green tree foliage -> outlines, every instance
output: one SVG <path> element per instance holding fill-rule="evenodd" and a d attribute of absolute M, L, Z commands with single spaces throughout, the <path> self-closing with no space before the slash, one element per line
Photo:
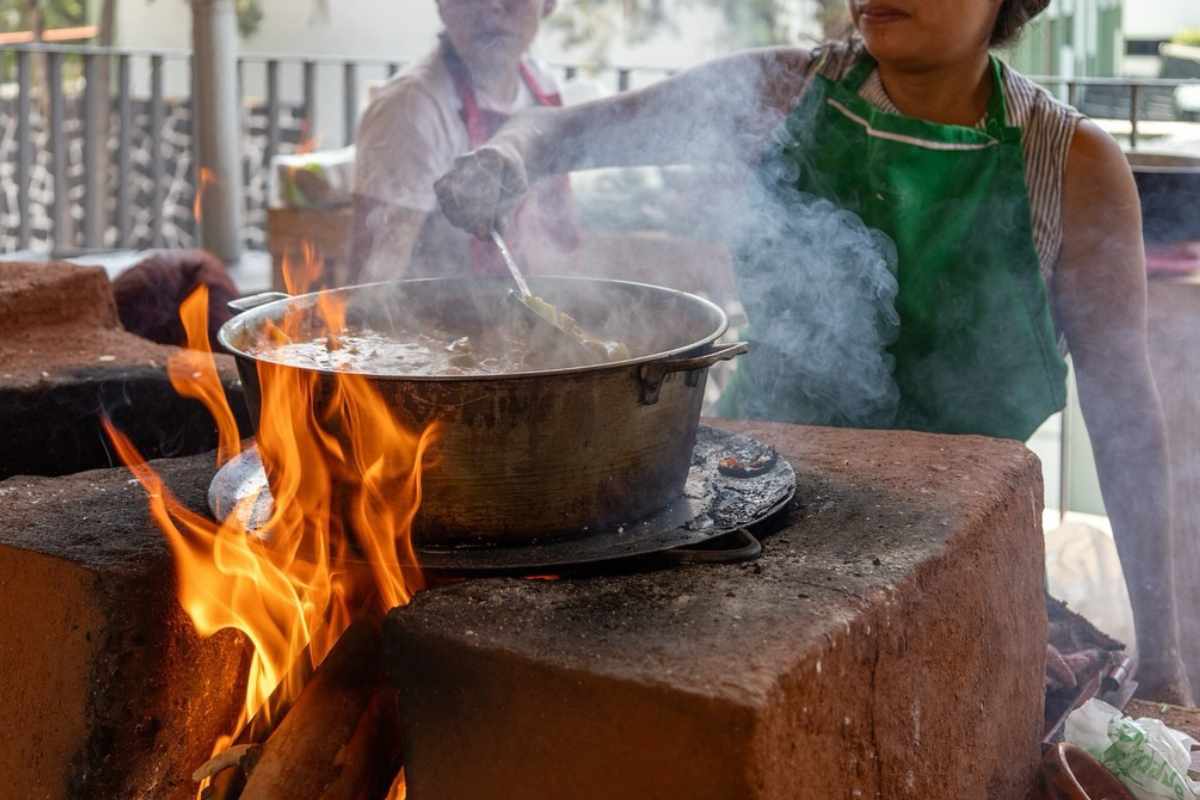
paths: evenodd
<path fill-rule="evenodd" d="M 87 24 L 87 9 L 84 0 L 0 0 L 0 30 L 7 32 L 30 30 L 36 27 L 38 23 L 34 16 L 40 16 L 40 22 L 44 28 L 72 27 Z"/>
<path fill-rule="evenodd" d="M 258 30 L 263 20 L 263 13 L 260 0 L 236 0 L 235 4 L 237 15 L 237 21 L 240 37 L 247 38 L 253 36 Z"/>
<path fill-rule="evenodd" d="M 88 23 L 88 3 L 84 0 L 0 0 L 0 31 L 6 32 L 80 26 Z M 264 18 L 261 0 L 235 0 L 239 32 L 242 37 L 252 37 L 260 28 Z"/>

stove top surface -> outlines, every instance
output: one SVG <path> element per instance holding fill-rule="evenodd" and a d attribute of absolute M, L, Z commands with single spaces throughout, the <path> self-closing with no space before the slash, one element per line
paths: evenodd
<path fill-rule="evenodd" d="M 579 536 L 515 546 L 416 546 L 422 569 L 453 572 L 516 573 L 600 564 L 704 545 L 760 522 L 784 508 L 794 495 L 796 479 L 792 466 L 769 446 L 753 438 L 707 426 L 699 427 L 692 465 L 683 493 L 673 504 L 648 517 L 602 531 L 581 531 Z M 270 516 L 272 499 L 257 448 L 250 448 L 224 465 L 215 476 L 208 493 L 209 508 L 217 519 L 226 519 L 232 512 L 242 516 L 242 524 L 252 530 L 261 529 Z M 681 551 L 695 554 L 679 561 L 718 561 L 752 557 L 758 550 L 745 533 L 730 558 L 723 558 L 720 550 Z"/>

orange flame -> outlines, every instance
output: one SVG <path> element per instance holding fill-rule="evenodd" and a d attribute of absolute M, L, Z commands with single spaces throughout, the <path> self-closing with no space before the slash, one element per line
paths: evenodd
<path fill-rule="evenodd" d="M 214 756 L 230 746 L 256 714 L 269 725 L 272 710 L 298 696 L 307 665 L 316 668 L 357 614 L 375 607 L 385 611 L 408 602 L 424 585 L 411 540 L 411 525 L 421 499 L 421 469 L 437 431 L 433 426 L 416 434 L 397 424 L 384 399 L 365 377 L 350 374 L 331 377 L 263 362 L 260 366 L 261 410 L 256 442 L 269 476 L 274 503 L 271 517 L 259 531 L 246 530 L 237 511 L 220 524 L 181 505 L 127 438 L 106 421 L 105 427 L 120 457 L 147 492 L 151 515 L 168 540 L 178 573 L 178 599 L 202 637 L 230 628 L 242 631 L 254 647 L 245 699 L 235 730 L 215 744 Z M 172 357 L 167 370 L 176 391 L 204 402 L 218 425 L 221 463 L 239 452 L 238 430 L 223 392 L 207 339 L 207 291 L 201 286 L 180 308 L 191 349 Z M 330 337 L 342 333 L 343 309 L 327 301 L 319 306 L 319 320 Z M 288 282 L 297 286 L 314 279 L 316 252 L 308 250 L 302 263 L 293 266 Z M 297 311 L 268 332 L 272 337 L 290 338 L 302 330 Z M 393 797 L 403 797 L 402 775 L 393 789 Z"/>
<path fill-rule="evenodd" d="M 213 357 L 207 334 L 207 317 L 209 305 L 208 287 L 201 282 L 182 304 L 179 312 L 187 335 L 187 350 L 178 351 L 168 362 L 167 369 L 169 380 L 179 394 L 201 401 L 215 418 L 219 436 L 217 464 L 223 464 L 241 451 L 236 421 L 228 402 Z"/>
<path fill-rule="evenodd" d="M 194 219 L 198 222 L 202 220 L 203 216 L 203 197 L 205 192 L 210 185 L 214 185 L 217 181 L 215 175 L 209 167 L 200 167 L 198 173 L 197 187 L 195 192 L 193 204 L 193 211 Z"/>
<path fill-rule="evenodd" d="M 284 253 L 282 264 L 282 275 L 285 288 L 289 294 L 302 294 L 314 288 L 321 275 L 323 263 L 321 255 L 311 243 L 305 242 L 301 246 L 298 261 L 296 252 L 290 249 Z M 325 312 L 335 315 L 330 327 L 336 331 L 341 329 L 339 310 L 326 305 Z"/>
<path fill-rule="evenodd" d="M 407 796 L 407 792 L 405 770 L 401 768 L 386 796 L 385 800 L 406 800 Z"/>

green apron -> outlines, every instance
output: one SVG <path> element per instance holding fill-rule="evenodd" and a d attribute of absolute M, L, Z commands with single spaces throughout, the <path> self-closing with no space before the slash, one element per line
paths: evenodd
<path fill-rule="evenodd" d="M 818 76 L 781 131 L 778 148 L 770 157 L 787 163 L 787 188 L 818 196 L 849 210 L 894 240 L 898 256 L 898 337 L 889 350 L 895 360 L 894 376 L 900 392 L 899 409 L 890 427 L 949 433 L 966 433 L 1027 440 L 1042 422 L 1065 405 L 1066 364 L 1059 350 L 1033 237 L 1021 128 L 1008 127 L 1001 64 L 993 58 L 994 89 L 983 128 L 935 124 L 882 111 L 857 94 L 876 65 L 867 57 L 840 83 Z M 722 399 L 721 413 L 743 417 L 755 392 L 754 415 L 805 423 L 812 402 L 775 390 L 763 414 L 763 394 L 780 383 L 757 378 L 778 367 L 768 363 L 770 352 L 752 353 L 743 359 L 733 383 Z M 787 298 L 772 296 L 773 310 L 746 305 L 751 327 L 770 325 Z M 756 265 L 738 260 L 739 281 Z"/>

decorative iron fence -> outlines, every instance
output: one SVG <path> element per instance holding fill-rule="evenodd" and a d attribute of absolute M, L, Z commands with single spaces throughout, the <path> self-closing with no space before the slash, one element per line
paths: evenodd
<path fill-rule="evenodd" d="M 192 62 L 190 51 L 148 51 L 53 45 L 0 46 L 0 249 L 6 252 L 30 250 L 60 254 L 89 250 L 192 246 L 195 241 L 195 165 L 191 110 Z M 246 198 L 244 241 L 249 248 L 263 249 L 272 158 L 316 142 L 322 147 L 352 142 L 364 99 L 363 87 L 396 74 L 402 62 L 388 60 L 258 53 L 239 56 L 242 144 Z M 1145 140 L 1148 125 L 1185 122 L 1187 112 L 1175 100 L 1181 86 L 1200 86 L 1200 81 L 1042 78 L 1041 82 L 1092 116 L 1126 122 L 1129 145 L 1136 148 Z M 664 68 L 556 66 L 566 80 L 586 75 L 616 92 L 647 85 L 672 73 Z"/>
<path fill-rule="evenodd" d="M 1125 138 L 1130 149 L 1136 150 L 1142 145 L 1145 123 L 1173 123 L 1196 124 L 1194 134 L 1200 141 L 1200 106 L 1187 106 L 1181 99 L 1185 87 L 1200 87 L 1200 80 L 1158 79 L 1086 78 L 1074 79 L 1044 76 L 1033 78 L 1036 82 L 1059 95 L 1065 101 L 1093 119 L 1126 122 L 1127 127 L 1118 131 Z"/>

